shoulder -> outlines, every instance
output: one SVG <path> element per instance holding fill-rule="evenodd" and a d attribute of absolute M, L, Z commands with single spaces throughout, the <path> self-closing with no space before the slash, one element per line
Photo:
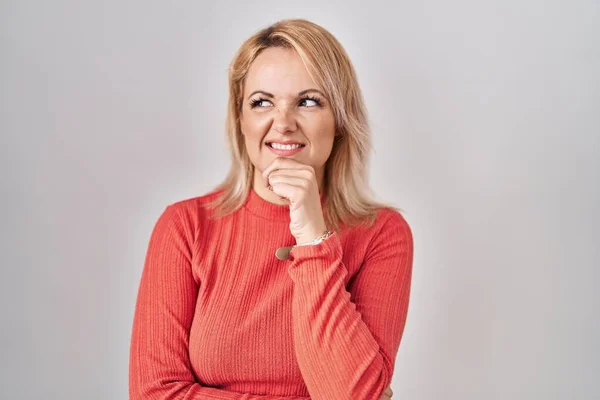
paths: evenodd
<path fill-rule="evenodd" d="M 392 248 L 403 248 L 412 251 L 413 245 L 413 236 L 411 227 L 405 217 L 399 212 L 390 208 L 383 208 L 378 211 L 375 224 L 368 230 L 370 230 L 368 251 L 373 251 L 377 249 L 385 248 L 389 250 Z"/>
<path fill-rule="evenodd" d="M 408 222 L 404 216 L 399 212 L 393 209 L 389 208 L 383 208 L 378 211 L 376 221 L 374 225 L 374 230 L 382 232 L 393 231 L 398 233 L 404 236 L 410 236 L 412 239 L 412 233 L 411 228 Z"/>
<path fill-rule="evenodd" d="M 151 240 L 158 246 L 162 246 L 166 243 L 177 243 L 179 248 L 189 252 L 189 257 L 193 257 L 198 254 L 204 242 L 204 238 L 211 227 L 209 220 L 210 210 L 208 206 L 218 195 L 221 191 L 212 191 L 202 195 L 179 200 L 171 203 L 167 203 L 163 208 L 156 221 L 154 226 Z"/>
<path fill-rule="evenodd" d="M 193 197 L 182 199 L 171 203 L 167 203 L 162 209 L 157 221 L 155 230 L 171 232 L 186 238 L 189 242 L 195 242 L 206 228 L 209 217 L 211 211 L 208 205 L 217 197 L 220 192 L 215 190 L 205 194 Z"/>
<path fill-rule="evenodd" d="M 181 218 L 192 221 L 198 221 L 207 217 L 210 212 L 210 208 L 208 207 L 218 196 L 223 190 L 214 190 L 201 195 L 183 199 L 167 204 L 164 211 L 176 214 Z"/>

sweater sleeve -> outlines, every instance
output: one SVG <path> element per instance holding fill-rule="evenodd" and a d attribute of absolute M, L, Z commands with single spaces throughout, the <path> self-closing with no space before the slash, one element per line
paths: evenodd
<path fill-rule="evenodd" d="M 199 400 L 203 399 L 222 400 L 297 400 L 306 398 L 298 397 L 265 396 L 234 392 L 211 387 L 202 386 L 196 381 L 192 372 L 188 351 L 189 331 L 193 318 L 199 285 L 192 272 L 191 266 L 192 256 L 189 244 L 193 236 L 191 228 L 185 223 L 175 205 L 168 205 L 158 219 L 153 229 L 147 250 L 136 302 L 130 347 L 129 376 L 129 395 L 131 400 L 159 400 L 168 399 Z"/>
<path fill-rule="evenodd" d="M 290 252 L 288 272 L 294 283 L 292 308 L 293 318 L 294 345 L 299 366 L 312 400 L 378 400 L 384 391 L 391 383 L 395 362 L 407 316 L 412 272 L 413 250 L 413 237 L 409 226 L 401 214 L 394 211 L 373 237 L 359 271 L 350 279 L 347 290 L 345 283 L 348 271 L 342 260 L 343 251 L 339 235 L 335 233 L 319 244 L 295 247 Z"/>

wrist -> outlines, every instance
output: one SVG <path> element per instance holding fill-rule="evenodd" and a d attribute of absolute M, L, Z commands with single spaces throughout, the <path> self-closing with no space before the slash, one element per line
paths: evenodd
<path fill-rule="evenodd" d="M 300 246 L 304 246 L 315 245 L 320 243 L 325 240 L 329 237 L 334 234 L 334 231 L 324 230 L 324 233 L 319 236 L 315 239 L 309 242 L 301 243 L 297 238 L 297 244 L 292 246 L 278 248 L 275 254 L 279 260 L 288 260 L 291 251 L 295 248 Z"/>
<path fill-rule="evenodd" d="M 327 230 L 325 226 L 320 226 L 319 228 L 315 229 L 311 229 L 306 231 L 295 237 L 296 241 L 296 245 L 302 245 L 311 242 L 316 239 L 320 236 Z"/>
<path fill-rule="evenodd" d="M 297 244 L 292 247 L 311 245 L 312 245 L 320 243 L 324 240 L 326 239 L 333 234 L 333 231 L 331 231 L 327 229 L 323 229 L 320 234 L 317 235 L 313 235 L 314 239 L 307 241 L 303 241 L 297 240 Z"/>

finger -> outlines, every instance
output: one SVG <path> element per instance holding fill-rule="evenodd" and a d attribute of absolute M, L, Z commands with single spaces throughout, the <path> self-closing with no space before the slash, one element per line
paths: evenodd
<path fill-rule="evenodd" d="M 298 162 L 298 161 L 287 158 L 277 158 L 268 165 L 262 173 L 263 178 L 266 178 L 270 172 L 276 169 L 305 169 L 314 172 L 314 170 L 312 166 Z"/>
<path fill-rule="evenodd" d="M 269 176 L 270 176 L 279 174 L 296 176 L 300 176 L 311 177 L 313 174 L 311 170 L 307 169 L 297 169 L 281 168 L 279 169 L 275 169 L 271 171 L 267 174 L 264 175 Z"/>
<path fill-rule="evenodd" d="M 279 168 L 300 168 L 305 167 L 312 168 L 312 166 L 301 162 L 295 159 L 284 157 L 276 157 L 267 167 L 267 168 L 271 167 L 271 166 Z"/>
<path fill-rule="evenodd" d="M 389 386 L 384 392 L 384 394 L 390 397 L 392 397 L 393 393 L 393 392 Z"/>
<path fill-rule="evenodd" d="M 316 177 L 314 176 L 313 172 L 307 169 L 289 169 L 273 169 L 267 172 L 268 173 L 263 173 L 263 181 L 266 187 L 268 186 L 270 181 L 270 177 L 278 175 L 285 175 L 292 176 L 301 177 L 309 181 L 316 181 Z"/>
<path fill-rule="evenodd" d="M 316 182 L 316 178 L 313 175 L 311 171 L 307 170 L 300 170 L 283 169 L 279 170 L 272 171 L 269 175 L 266 176 L 265 180 L 265 184 L 267 187 L 271 181 L 272 183 L 272 178 L 280 176 L 285 177 L 289 177 L 301 179 L 305 180 L 308 183 Z"/>
<path fill-rule="evenodd" d="M 272 187 L 274 187 L 278 184 L 283 183 L 306 189 L 310 186 L 310 182 L 302 177 L 286 175 L 278 174 L 280 175 L 275 175 L 271 174 L 268 178 L 267 184 Z"/>
<path fill-rule="evenodd" d="M 287 199 L 292 204 L 301 202 L 303 193 L 303 192 L 307 191 L 303 187 L 294 185 L 287 182 L 275 182 L 270 186 L 272 191 L 283 199 Z"/>
<path fill-rule="evenodd" d="M 292 169 L 288 168 L 276 168 L 270 169 L 264 171 L 262 175 L 264 182 L 268 181 L 269 176 L 276 174 L 280 174 L 305 177 L 305 179 L 312 180 L 316 180 L 316 175 L 311 169 L 303 168 Z"/>
<path fill-rule="evenodd" d="M 392 399 L 388 396 L 384 394 L 380 397 L 380 399 L 378 400 L 390 400 Z"/>

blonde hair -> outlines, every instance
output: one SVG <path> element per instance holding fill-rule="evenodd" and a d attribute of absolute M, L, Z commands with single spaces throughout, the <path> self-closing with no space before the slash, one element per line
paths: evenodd
<path fill-rule="evenodd" d="M 376 220 L 377 211 L 382 208 L 389 208 L 399 212 L 401 209 L 372 200 L 367 178 L 367 168 L 371 144 L 370 133 L 365 106 L 354 69 L 343 47 L 333 35 L 319 25 L 303 19 L 290 19 L 279 21 L 257 32 L 243 43 L 229 66 L 229 98 L 226 123 L 226 131 L 231 157 L 231 167 L 224 181 L 214 189 L 223 192 L 209 205 L 216 210 L 213 217 L 220 217 L 234 212 L 244 204 L 253 185 L 254 167 L 248 156 L 240 126 L 240 115 L 243 105 L 243 85 L 251 64 L 265 48 L 278 47 L 295 50 L 302 60 L 314 82 L 322 88 L 333 110 L 336 130 L 332 151 L 325 165 L 323 188 L 325 193 L 324 210 L 325 221 L 329 229 L 339 231 L 341 222 L 346 225 L 371 224 Z"/>

